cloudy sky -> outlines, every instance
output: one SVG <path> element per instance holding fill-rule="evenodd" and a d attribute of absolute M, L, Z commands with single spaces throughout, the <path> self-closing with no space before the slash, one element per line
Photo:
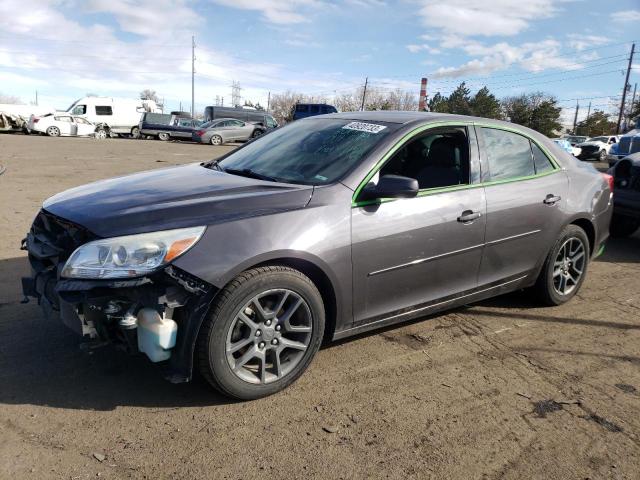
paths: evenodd
<path fill-rule="evenodd" d="M 196 107 L 198 111 L 221 95 L 229 103 L 232 81 L 240 81 L 242 98 L 266 103 L 267 94 L 291 90 L 328 97 L 358 88 L 368 75 L 371 86 L 381 89 L 403 88 L 418 91 L 420 76 L 429 77 L 429 92 L 449 92 L 463 79 L 475 90 L 486 84 L 499 97 L 537 89 L 555 94 L 570 111 L 578 97 L 585 110 L 590 99 L 593 107 L 607 109 L 620 96 L 631 41 L 640 39 L 640 0 L 596 0 L 189 0 L 0 0 L 0 93 L 31 101 L 38 90 L 40 103 L 63 109 L 86 93 L 134 98 L 143 87 L 156 90 L 170 109 L 191 108 L 191 35 L 196 37 Z M 630 83 L 640 81 L 640 53 Z"/>

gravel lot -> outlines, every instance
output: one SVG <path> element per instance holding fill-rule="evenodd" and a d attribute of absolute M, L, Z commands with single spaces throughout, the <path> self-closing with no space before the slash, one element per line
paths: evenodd
<path fill-rule="evenodd" d="M 46 324 L 35 303 L 21 304 L 20 277 L 28 268 L 19 244 L 44 198 L 69 187 L 125 173 L 212 158 L 232 148 L 121 139 L 104 140 L 0 135 L 0 163 L 8 168 L 0 183 L 0 478 L 229 478 L 373 478 L 638 479 L 640 466 L 640 236 L 610 242 L 604 255 L 593 264 L 579 297 L 559 308 L 538 308 L 521 292 L 324 347 L 302 379 L 280 395 L 248 403 L 230 402 L 201 383 L 171 386 L 145 358 L 131 358 L 110 349 L 81 353 L 78 339 L 61 325 Z"/>

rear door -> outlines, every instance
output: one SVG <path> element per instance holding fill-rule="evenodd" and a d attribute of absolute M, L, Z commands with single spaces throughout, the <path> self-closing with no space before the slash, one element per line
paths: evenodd
<path fill-rule="evenodd" d="M 70 136 L 76 135 L 77 129 L 75 123 L 72 122 L 72 116 L 64 115 L 54 117 L 54 125 L 59 128 L 61 135 L 65 135 Z"/>
<path fill-rule="evenodd" d="M 486 224 L 486 243 L 483 254 L 479 277 L 479 287 L 514 281 L 533 275 L 552 246 L 563 227 L 568 188 L 567 176 L 540 147 L 537 143 L 518 132 L 488 127 L 476 127 L 481 147 L 483 178 L 487 203 Z"/>
<path fill-rule="evenodd" d="M 373 177 L 371 181 L 376 182 L 381 175 L 400 175 L 417 179 L 421 190 L 418 197 L 356 204 L 352 209 L 352 239 L 354 318 L 356 325 L 396 318 L 401 319 L 418 313 L 438 301 L 446 300 L 476 288 L 485 232 L 485 204 L 484 191 L 478 183 L 478 151 L 473 130 L 463 126 L 423 131 L 405 142 Z"/>

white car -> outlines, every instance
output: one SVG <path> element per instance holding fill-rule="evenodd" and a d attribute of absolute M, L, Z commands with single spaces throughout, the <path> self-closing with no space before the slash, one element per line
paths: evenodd
<path fill-rule="evenodd" d="M 593 158 L 603 162 L 605 161 L 612 145 L 618 142 L 619 136 L 610 135 L 604 136 L 593 137 L 584 142 L 577 145 L 582 150 L 578 157 L 582 160 L 585 160 Z"/>
<path fill-rule="evenodd" d="M 32 115 L 29 121 L 29 128 L 31 131 L 45 134 L 49 136 L 95 136 L 99 138 L 105 138 L 107 134 L 106 130 L 95 125 L 84 118 L 67 114 L 63 112 L 55 112 L 57 113 L 48 114 L 41 117 L 36 117 Z"/>

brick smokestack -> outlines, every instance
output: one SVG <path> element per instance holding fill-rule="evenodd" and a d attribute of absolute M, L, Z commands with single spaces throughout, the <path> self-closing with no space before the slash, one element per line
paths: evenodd
<path fill-rule="evenodd" d="M 426 109 L 427 84 L 427 78 L 422 78 L 421 80 L 421 84 L 419 100 L 419 111 L 425 111 Z"/>

